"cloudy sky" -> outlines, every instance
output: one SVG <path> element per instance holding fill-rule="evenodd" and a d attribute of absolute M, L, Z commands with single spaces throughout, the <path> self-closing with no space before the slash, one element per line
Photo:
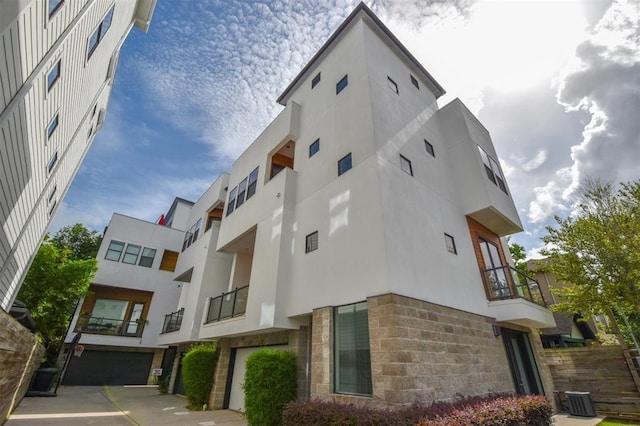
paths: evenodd
<path fill-rule="evenodd" d="M 616 182 L 640 179 L 640 2 L 636 0 L 501 0 L 368 0 L 368 4 L 446 90 L 441 106 L 458 96 L 489 129 L 526 231 L 513 237 L 534 256 L 554 215 L 568 216 L 581 178 L 590 177 Z M 233 160 L 246 148 L 282 108 L 274 100 L 357 4 L 355 0 L 279 0 L 275 1 L 199 0 L 159 0 L 148 35 L 134 30 L 123 47 L 107 118 L 51 226 L 51 231 L 78 221 L 101 232 L 114 211 L 154 222 L 170 205 L 175 195 L 195 201 L 221 171 L 229 171 Z"/>

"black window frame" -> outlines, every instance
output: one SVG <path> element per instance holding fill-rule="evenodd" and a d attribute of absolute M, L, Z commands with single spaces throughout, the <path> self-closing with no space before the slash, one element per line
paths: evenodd
<path fill-rule="evenodd" d="M 389 76 L 387 76 L 387 81 L 389 88 L 393 91 L 398 95 L 399 95 L 399 89 L 397 83 Z"/>
<path fill-rule="evenodd" d="M 424 140 L 425 148 L 428 154 L 429 154 L 435 158 L 435 153 L 433 145 L 428 141 L 425 138 Z"/>
<path fill-rule="evenodd" d="M 237 186 L 230 191 L 227 205 L 227 209 L 226 216 L 229 216 L 235 209 L 235 205 L 237 189 Z"/>
<path fill-rule="evenodd" d="M 305 254 L 318 250 L 319 245 L 318 236 L 318 231 L 315 231 L 305 236 Z"/>
<path fill-rule="evenodd" d="M 318 73 L 312 80 L 311 85 L 311 89 L 313 89 L 320 83 L 321 79 L 321 74 L 319 71 Z"/>
<path fill-rule="evenodd" d="M 236 209 L 237 209 L 244 204 L 245 200 L 246 191 L 247 189 L 248 177 L 246 177 L 239 183 L 238 187 L 238 191 L 236 199 Z"/>
<path fill-rule="evenodd" d="M 411 74 L 410 75 L 410 79 L 412 84 L 419 90 L 420 90 L 419 83 L 417 79 Z"/>
<path fill-rule="evenodd" d="M 153 264 L 157 250 L 153 248 L 145 247 L 143 247 L 140 256 L 138 263 L 139 266 L 151 268 Z M 145 255 L 145 251 L 148 251 L 146 250 L 153 251 L 152 255 Z"/>
<path fill-rule="evenodd" d="M 309 158 L 315 155 L 320 149 L 320 140 L 319 138 L 317 139 L 309 145 Z"/>
<path fill-rule="evenodd" d="M 448 252 L 457 255 L 457 248 L 455 242 L 455 238 L 451 235 L 447 233 L 444 233 L 445 242 L 445 246 Z"/>
<path fill-rule="evenodd" d="M 252 197 L 255 193 L 257 188 L 257 182 L 259 171 L 259 167 L 256 167 L 249 175 L 248 179 L 247 190 L 246 200 L 247 200 Z"/>
<path fill-rule="evenodd" d="M 348 74 L 345 74 L 336 84 L 336 96 L 348 86 Z"/>
<path fill-rule="evenodd" d="M 338 160 L 338 176 L 340 176 L 352 169 L 353 165 L 352 160 L 352 153 L 348 153 L 347 155 Z M 342 166 L 348 159 L 348 168 L 344 169 Z"/>
<path fill-rule="evenodd" d="M 413 177 L 413 173 L 411 160 L 401 154 L 399 154 L 400 158 L 400 164 L 401 168 L 403 171 Z M 406 170 L 405 165 L 408 165 L 409 170 Z"/>

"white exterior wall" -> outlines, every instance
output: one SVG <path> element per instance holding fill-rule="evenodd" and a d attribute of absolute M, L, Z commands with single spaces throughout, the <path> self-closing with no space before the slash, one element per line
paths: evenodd
<path fill-rule="evenodd" d="M 140 338 L 91 334 L 87 333 L 82 334 L 81 343 L 127 347 L 158 347 L 157 336 L 161 332 L 165 315 L 173 310 L 180 295 L 180 283 L 173 281 L 173 273 L 159 269 L 164 250 L 179 251 L 182 243 L 182 232 L 156 224 L 114 213 L 110 222 L 97 255 L 98 263 L 98 271 L 93 283 L 99 285 L 152 292 L 153 296 L 147 312 L 147 323 Z M 111 240 L 157 249 L 151 268 L 146 267 L 108 260 L 105 257 Z M 82 300 L 78 305 L 65 341 L 69 343 L 75 334 L 74 330 L 82 304 Z"/>
<path fill-rule="evenodd" d="M 180 296 L 176 303 L 163 313 L 166 315 L 184 308 L 182 323 L 180 329 L 174 332 L 162 334 L 158 337 L 158 342 L 162 344 L 174 344 L 198 340 L 198 333 L 206 315 L 206 309 L 209 298 L 217 296 L 227 291 L 232 262 L 232 256 L 215 250 L 220 229 L 218 224 L 214 223 L 209 230 L 205 232 L 207 213 L 215 207 L 223 207 L 226 195 L 225 189 L 228 185 L 229 174 L 222 174 L 191 208 L 187 220 L 187 229 L 201 218 L 202 224 L 197 240 L 180 253 L 174 276 L 179 278 L 191 271 L 189 282 L 174 281 L 181 286 Z M 185 235 L 182 231 L 180 242 L 180 252 Z"/>
<path fill-rule="evenodd" d="M 155 7 L 154 0 L 87 0 L 65 1 L 53 16 L 48 18 L 48 2 L 44 0 L 20 1 L 5 0 L 0 2 L 0 148 L 0 307 L 6 310 L 10 307 L 48 225 L 89 147 L 96 130 L 100 127 L 109 98 L 115 66 L 120 49 L 133 24 L 144 27 Z M 87 41 L 113 4 L 115 8 L 110 28 L 87 61 Z M 47 92 L 47 75 L 58 61 L 62 61 L 60 79 Z M 47 139 L 47 126 L 57 113 L 59 117 L 58 127 L 51 138 Z M 57 152 L 57 165 L 48 173 L 47 166 Z M 91 113 L 97 104 L 96 115 Z"/>

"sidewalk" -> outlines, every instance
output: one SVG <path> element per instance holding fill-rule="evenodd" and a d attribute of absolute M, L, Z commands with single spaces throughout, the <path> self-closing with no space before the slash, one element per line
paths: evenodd
<path fill-rule="evenodd" d="M 211 426 L 215 425 L 234 426 L 247 426 L 241 414 L 228 410 L 194 412 L 186 409 L 187 401 L 183 397 L 159 394 L 155 387 L 135 387 L 113 386 L 96 387 L 74 386 L 63 386 L 58 389 L 58 397 L 36 397 L 24 398 L 6 423 L 7 426 L 58 425 L 108 425 L 112 426 L 131 425 L 192 425 Z"/>
<path fill-rule="evenodd" d="M 555 421 L 553 426 L 594 426 L 601 422 L 605 418 L 601 417 L 593 417 L 595 418 L 585 417 L 573 416 L 566 414 L 558 414 L 553 416 Z"/>

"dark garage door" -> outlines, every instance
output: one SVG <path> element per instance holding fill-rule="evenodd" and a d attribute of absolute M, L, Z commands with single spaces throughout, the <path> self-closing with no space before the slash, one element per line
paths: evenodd
<path fill-rule="evenodd" d="M 63 381 L 63 385 L 83 385 L 87 386 L 100 385 L 146 385 L 154 354 L 145 352 L 126 352 L 85 350 L 80 357 L 72 356 Z"/>

